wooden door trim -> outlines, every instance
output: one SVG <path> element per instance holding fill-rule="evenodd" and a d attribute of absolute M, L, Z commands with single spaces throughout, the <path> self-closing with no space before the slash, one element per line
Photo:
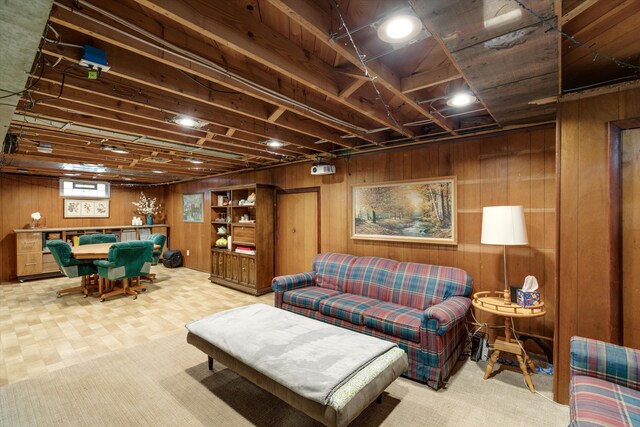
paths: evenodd
<path fill-rule="evenodd" d="M 610 338 L 612 343 L 623 344 L 623 314 L 622 309 L 623 305 L 621 289 L 622 284 L 622 179 L 621 160 L 622 156 L 621 135 L 622 129 L 614 122 L 609 122 L 608 127 L 608 153 L 609 159 L 608 163 L 609 193 L 609 252 L 610 284 L 609 288 L 610 314 Z"/>
<path fill-rule="evenodd" d="M 279 242 L 280 236 L 280 215 L 278 207 L 281 195 L 286 194 L 312 193 L 316 193 L 316 200 L 317 210 L 316 214 L 317 220 L 317 253 L 321 253 L 321 208 L 320 187 L 304 187 L 306 188 L 284 189 L 278 189 L 276 192 L 276 213 L 275 230 L 276 242 Z M 274 261 L 274 269 L 275 267 L 275 259 Z"/>
<path fill-rule="evenodd" d="M 631 118 L 607 123 L 608 131 L 608 174 L 610 190 L 609 199 L 609 225 L 610 281 L 609 293 L 611 304 L 610 308 L 611 342 L 622 345 L 624 338 L 624 331 L 622 283 L 622 255 L 622 201 L 622 148 L 621 139 L 623 130 L 635 129 L 640 128 L 640 118 Z"/>

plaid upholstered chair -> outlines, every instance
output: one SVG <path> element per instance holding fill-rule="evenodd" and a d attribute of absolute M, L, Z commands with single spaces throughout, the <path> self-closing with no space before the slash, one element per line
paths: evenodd
<path fill-rule="evenodd" d="M 123 294 L 131 294 L 136 299 L 138 294 L 137 290 L 146 290 L 145 286 L 140 284 L 140 277 L 149 273 L 151 265 L 154 242 L 147 240 L 143 241 L 132 241 L 116 243 L 110 247 L 107 260 L 97 260 L 93 262 L 97 268 L 100 279 L 99 285 L 101 302 L 110 297 Z M 108 281 L 112 290 L 106 293 L 101 293 L 105 280 Z M 115 287 L 113 286 L 117 281 L 121 281 L 121 287 Z"/>
<path fill-rule="evenodd" d="M 63 289 L 56 292 L 57 297 L 61 297 L 63 294 L 70 293 L 82 292 L 86 298 L 89 293 L 89 287 L 93 282 L 91 276 L 97 274 L 97 269 L 93 264 L 92 260 L 77 260 L 71 257 L 71 246 L 62 240 L 50 240 L 46 242 L 47 249 L 49 249 L 59 267 L 61 272 L 70 278 L 82 277 L 80 286 Z"/>
<path fill-rule="evenodd" d="M 79 239 L 79 244 L 82 245 L 90 244 L 107 243 L 113 243 L 117 242 L 117 237 L 113 234 L 87 234 L 85 235 L 81 235 Z"/>
<path fill-rule="evenodd" d="M 597 425 L 626 426 L 640 426 L 640 350 L 633 349 L 591 339 L 579 337 L 571 337 L 570 386 L 570 416 L 571 426 L 593 426 Z"/>

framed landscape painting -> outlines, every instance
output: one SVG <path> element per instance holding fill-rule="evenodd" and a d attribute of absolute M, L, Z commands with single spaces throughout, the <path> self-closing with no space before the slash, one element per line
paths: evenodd
<path fill-rule="evenodd" d="M 183 194 L 183 222 L 204 222 L 203 207 L 203 193 L 196 193 L 194 194 Z"/>
<path fill-rule="evenodd" d="M 457 244 L 457 183 L 455 175 L 421 180 L 352 185 L 351 198 L 351 238 L 355 239 L 426 243 L 431 244 Z"/>

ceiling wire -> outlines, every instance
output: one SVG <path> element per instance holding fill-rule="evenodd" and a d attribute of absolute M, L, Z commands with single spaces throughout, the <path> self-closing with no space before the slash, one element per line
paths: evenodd
<path fill-rule="evenodd" d="M 524 4 L 521 0 L 514 0 L 519 6 L 537 18 L 542 23 L 568 40 L 572 43 L 590 52 L 593 56 L 594 61 L 599 57 L 605 58 L 622 68 L 633 69 L 640 69 L 640 66 L 629 63 L 618 59 L 612 56 L 605 54 L 578 40 L 574 37 L 564 32 L 558 28 L 558 26 L 550 22 L 555 17 L 545 17 Z"/>
<path fill-rule="evenodd" d="M 396 119 L 392 112 L 390 107 L 383 97 L 375 82 L 376 78 L 371 75 L 365 61 L 366 55 L 361 53 L 360 52 L 356 44 L 340 10 L 337 0 L 333 0 L 333 3 L 339 18 L 341 27 L 345 30 L 345 33 L 348 37 L 363 68 L 365 76 L 370 80 L 378 100 L 380 100 L 386 110 L 387 116 L 394 124 L 398 129 L 402 129 L 402 127 Z"/>

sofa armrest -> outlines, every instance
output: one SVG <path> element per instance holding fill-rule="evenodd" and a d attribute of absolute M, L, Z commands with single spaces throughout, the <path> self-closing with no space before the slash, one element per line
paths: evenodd
<path fill-rule="evenodd" d="M 308 272 L 302 273 L 275 277 L 272 282 L 272 290 L 277 293 L 283 293 L 287 291 L 302 287 L 314 285 L 314 273 Z"/>
<path fill-rule="evenodd" d="M 426 309 L 424 313 L 424 324 L 428 326 L 429 320 L 434 319 L 437 321 L 436 332 L 439 335 L 443 335 L 453 325 L 460 320 L 465 318 L 468 311 L 471 305 L 471 298 L 460 296 L 453 296 L 441 302 Z"/>
<path fill-rule="evenodd" d="M 636 390 L 640 390 L 640 350 L 633 349 L 597 340 L 574 336 L 571 340 L 570 347 L 570 376 L 583 375 L 601 379 Z"/>

